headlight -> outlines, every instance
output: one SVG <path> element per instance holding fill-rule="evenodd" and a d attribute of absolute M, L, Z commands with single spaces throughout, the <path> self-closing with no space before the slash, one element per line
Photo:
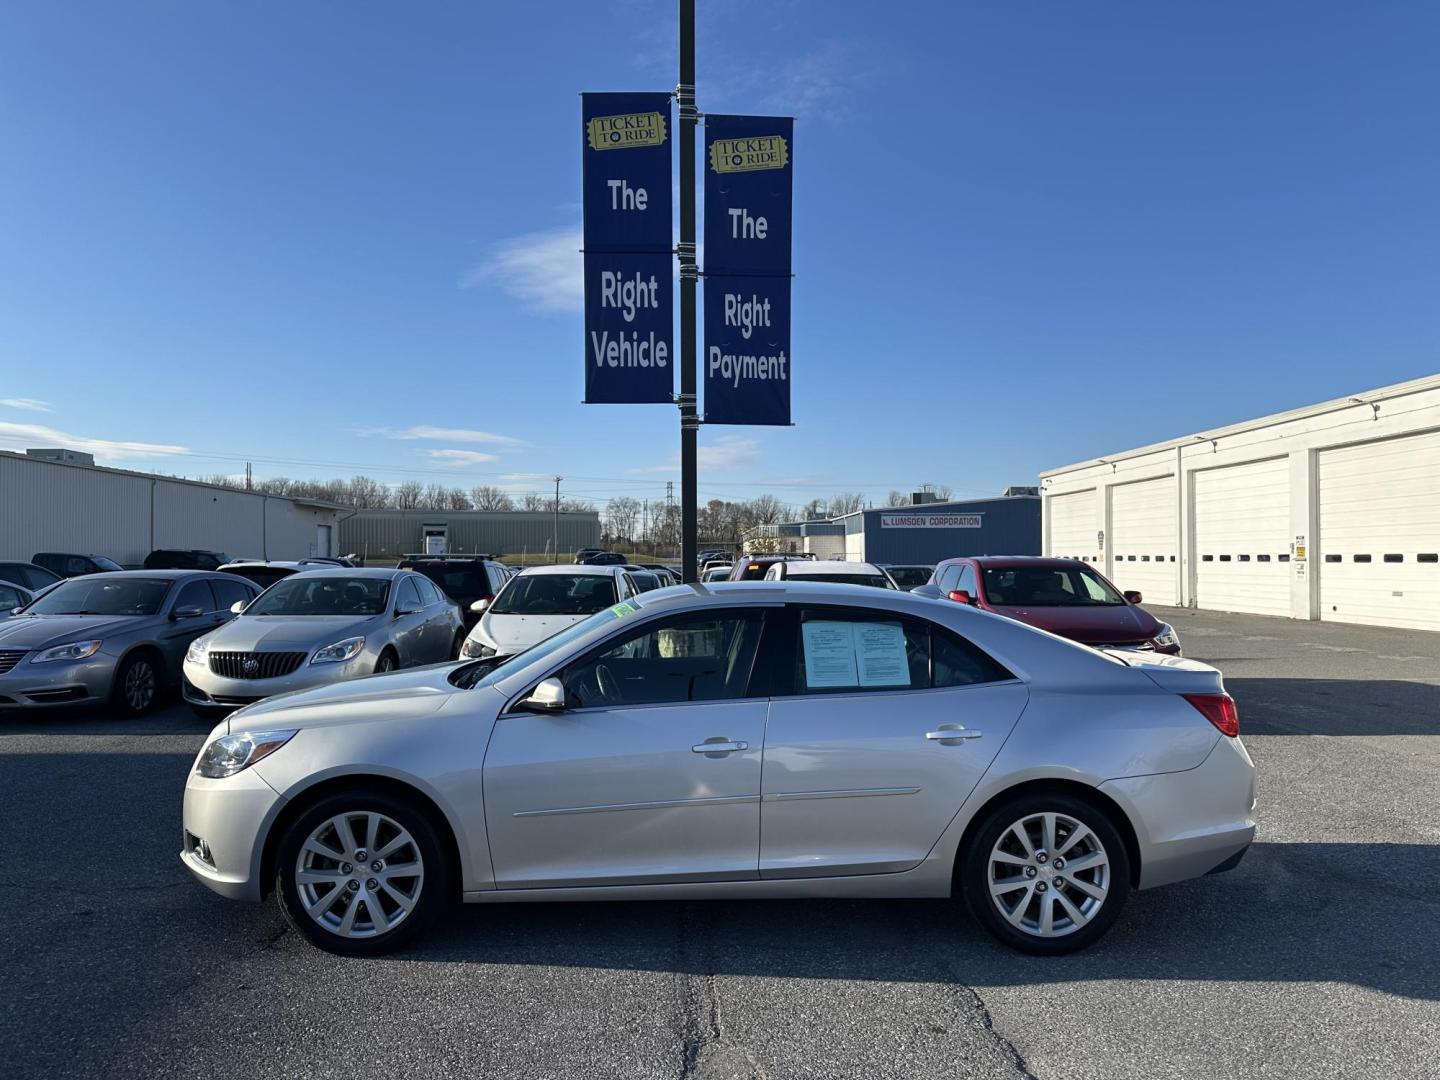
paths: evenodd
<path fill-rule="evenodd" d="M 74 661 L 84 659 L 94 655 L 99 649 L 102 643 L 101 639 L 68 643 L 46 649 L 34 658 L 32 662 L 41 663 L 60 661 Z"/>
<path fill-rule="evenodd" d="M 185 659 L 185 663 L 204 665 L 207 659 L 207 647 L 203 638 L 198 638 L 190 643 Z"/>
<path fill-rule="evenodd" d="M 280 748 L 296 734 L 295 730 L 232 734 L 220 737 L 208 744 L 202 752 L 195 766 L 196 773 L 204 777 L 217 779 L 231 776 L 262 759 Z"/>
<path fill-rule="evenodd" d="M 462 657 L 469 659 L 486 658 L 496 655 L 497 650 L 475 638 L 467 638 L 462 645 L 461 652 Z"/>
<path fill-rule="evenodd" d="M 312 664 L 319 663 L 342 662 L 354 659 L 363 650 L 365 643 L 365 637 L 354 637 L 340 641 L 317 650 L 311 661 Z"/>
<path fill-rule="evenodd" d="M 1162 623 L 1157 633 L 1152 639 L 1152 643 L 1156 648 L 1169 647 L 1179 648 L 1178 637 L 1173 627 L 1169 624 Z"/>

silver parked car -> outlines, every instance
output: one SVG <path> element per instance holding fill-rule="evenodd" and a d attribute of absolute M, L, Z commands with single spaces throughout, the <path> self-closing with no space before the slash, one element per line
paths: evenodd
<path fill-rule="evenodd" d="M 182 861 L 200 881 L 228 898 L 258 900 L 273 888 L 290 921 L 315 944 L 340 953 L 377 954 L 409 940 L 457 897 L 469 902 L 678 898 L 943 897 L 959 892 L 989 931 L 1020 950 L 1057 954 L 1090 944 L 1111 925 L 1131 892 L 1234 867 L 1252 840 L 1253 770 L 1218 671 L 1192 660 L 1093 650 L 1006 618 L 893 590 L 790 581 L 658 589 L 609 607 L 501 664 L 491 659 L 302 693 L 243 709 L 214 730 L 198 756 L 184 792 Z"/>
<path fill-rule="evenodd" d="M 211 572 L 163 570 L 87 574 L 59 582 L 40 594 L 16 615 L 0 624 L 0 707 L 68 706 L 109 703 L 122 715 L 138 715 L 151 709 L 163 688 L 178 684 L 182 660 L 193 639 L 232 619 L 231 605 L 250 600 L 260 591 L 249 581 Z"/>
<path fill-rule="evenodd" d="M 423 575 L 395 568 L 342 569 L 304 569 L 272 584 L 230 624 L 191 643 L 184 665 L 183 695 L 198 715 L 215 715 L 274 695 L 377 673 L 454 659 L 466 634 L 460 608 Z"/>
<path fill-rule="evenodd" d="M 0 580 L 0 620 L 8 618 L 20 608 L 32 601 L 36 595 L 22 586 Z"/>

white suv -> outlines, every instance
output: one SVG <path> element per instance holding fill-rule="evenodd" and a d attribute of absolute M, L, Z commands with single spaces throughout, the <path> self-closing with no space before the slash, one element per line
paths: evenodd
<path fill-rule="evenodd" d="M 818 581 L 896 589 L 896 584 L 883 569 L 872 563 L 855 561 L 785 560 L 774 563 L 767 572 L 764 580 L 791 580 Z"/>
<path fill-rule="evenodd" d="M 463 643 L 460 654 L 462 659 L 512 656 L 607 607 L 620 603 L 636 593 L 623 566 L 555 564 L 526 568 L 511 578 L 491 603 L 481 600 L 471 605 L 471 610 L 483 613 Z"/>

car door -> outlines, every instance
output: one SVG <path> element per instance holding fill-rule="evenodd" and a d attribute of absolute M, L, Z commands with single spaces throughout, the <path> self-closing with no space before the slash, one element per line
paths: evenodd
<path fill-rule="evenodd" d="M 397 653 L 401 668 L 424 663 L 425 647 L 426 614 L 416 585 L 412 576 L 407 575 L 397 583 L 392 609 L 394 613 L 391 632 L 391 640 Z"/>
<path fill-rule="evenodd" d="M 766 609 L 756 606 L 664 615 L 625 630 L 556 674 L 566 687 L 567 710 L 552 715 L 509 709 L 497 719 L 485 759 L 483 781 L 490 849 L 498 886 L 508 889 L 757 878 L 761 758 L 767 703 L 762 687 L 751 685 Z"/>
<path fill-rule="evenodd" d="M 208 580 L 193 579 L 184 582 L 175 594 L 158 635 L 166 661 L 167 670 L 173 674 L 178 673 L 185 654 L 191 641 L 226 621 L 230 614 L 218 611 L 218 602 Z M 181 616 L 182 611 L 194 612 L 198 608 L 198 613 Z"/>
<path fill-rule="evenodd" d="M 452 616 L 453 608 L 451 601 L 427 578 L 420 576 L 413 579 L 420 593 L 426 616 L 424 635 L 426 663 L 437 663 L 452 659 L 453 634 L 456 627 Z"/>
<path fill-rule="evenodd" d="M 769 708 L 764 760 L 760 873 L 765 879 L 895 872 L 915 867 L 934 845 L 1004 743 L 1029 698 L 1025 686 L 979 648 L 938 624 L 877 609 L 822 605 L 786 609 L 787 631 L 778 641 L 776 660 L 789 674 Z"/>

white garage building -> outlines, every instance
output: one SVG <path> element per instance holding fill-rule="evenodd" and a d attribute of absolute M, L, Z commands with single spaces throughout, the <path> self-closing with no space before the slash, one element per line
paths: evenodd
<path fill-rule="evenodd" d="M 1123 589 L 1141 591 L 1147 603 L 1440 631 L 1440 374 L 1046 471 L 1041 475 L 1043 547 L 1046 554 L 1084 559 L 1102 570 Z"/>

